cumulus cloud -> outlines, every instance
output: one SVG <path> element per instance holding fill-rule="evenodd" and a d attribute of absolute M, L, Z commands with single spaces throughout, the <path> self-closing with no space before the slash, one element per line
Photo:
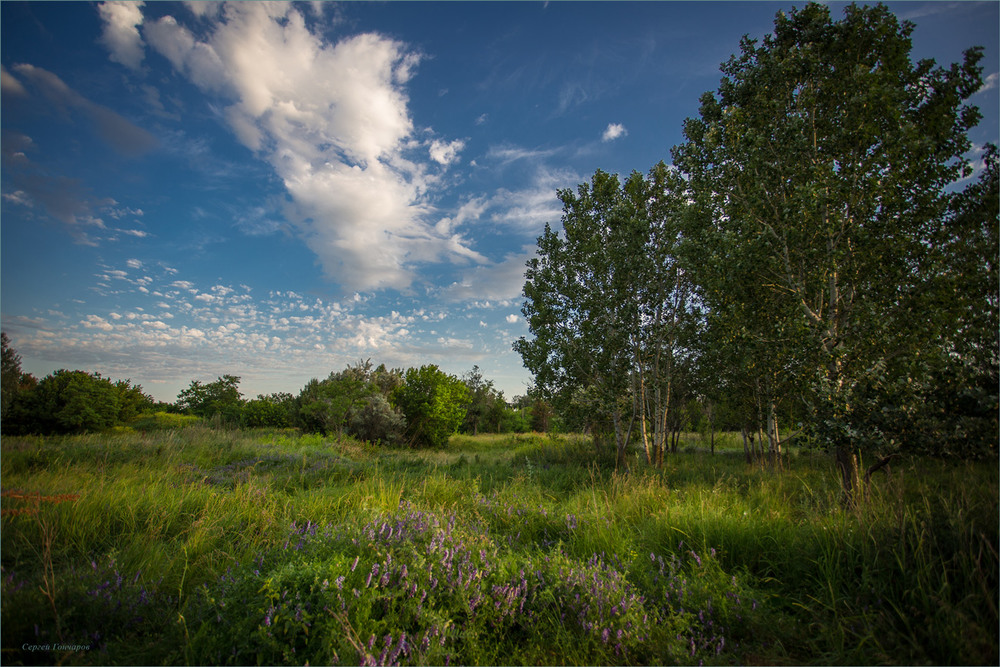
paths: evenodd
<path fill-rule="evenodd" d="M 355 34 L 332 43 L 310 30 L 296 6 L 283 3 L 232 3 L 202 16 L 197 35 L 169 15 L 143 27 L 149 45 L 204 91 L 221 97 L 227 104 L 223 115 L 236 137 L 273 167 L 294 202 L 292 217 L 305 242 L 317 255 L 326 274 L 347 290 L 408 287 L 415 277 L 414 268 L 423 263 L 474 259 L 478 257 L 461 237 L 439 235 L 428 221 L 433 208 L 429 191 L 436 181 L 427 164 L 415 158 L 414 124 L 409 114 L 406 86 L 420 60 L 420 54 L 397 41 L 374 33 Z M 442 166 L 454 162 L 465 143 L 433 141 L 429 148 L 430 159 Z"/>
<path fill-rule="evenodd" d="M 440 164 L 446 166 L 454 163 L 457 159 L 458 155 L 464 148 L 465 142 L 461 140 L 455 140 L 451 142 L 443 142 L 435 139 L 431 144 L 429 151 L 431 159 Z"/>
<path fill-rule="evenodd" d="M 505 318 L 507 323 L 513 324 L 519 321 L 520 317 L 515 314 L 510 314 Z"/>
<path fill-rule="evenodd" d="M 110 59 L 134 70 L 140 69 L 144 54 L 144 45 L 138 29 L 143 20 L 142 8 L 143 2 L 115 2 L 103 2 L 98 7 L 98 11 L 104 24 L 100 41 L 110 52 Z"/>
<path fill-rule="evenodd" d="M 602 137 L 602 142 L 610 142 L 623 136 L 627 135 L 627 131 L 623 125 L 618 123 L 610 123 L 603 132 Z"/>

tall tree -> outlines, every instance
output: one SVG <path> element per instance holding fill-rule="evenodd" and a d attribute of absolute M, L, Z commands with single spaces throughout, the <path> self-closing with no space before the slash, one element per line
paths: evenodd
<path fill-rule="evenodd" d="M 857 452 L 887 446 L 885 435 L 870 427 L 870 417 L 878 412 L 879 393 L 868 388 L 895 383 L 906 363 L 938 331 L 939 320 L 919 317 L 941 294 L 920 271 L 948 208 L 947 187 L 966 172 L 967 130 L 978 122 L 979 112 L 964 102 L 981 87 L 980 49 L 967 50 L 962 64 L 938 69 L 932 60 L 910 61 L 912 23 L 901 22 L 884 6 L 848 6 L 841 21 L 833 21 L 827 6 L 813 4 L 776 16 L 774 33 L 760 43 L 745 37 L 739 54 L 722 66 L 724 76 L 717 94 L 703 95 L 699 117 L 685 122 L 686 143 L 674 149 L 674 161 L 689 175 L 702 211 L 703 238 L 747 279 L 744 301 L 782 343 L 793 373 L 805 373 L 809 390 L 802 394 L 809 407 L 812 436 L 835 451 L 847 501 L 853 501 L 858 482 Z"/>
<path fill-rule="evenodd" d="M 630 408 L 628 398 L 635 360 L 634 347 L 640 317 L 633 291 L 637 282 L 635 258 L 640 256 L 646 237 L 643 222 L 630 205 L 629 191 L 646 191 L 642 174 L 633 173 L 623 187 L 617 176 L 598 170 L 589 183 L 580 184 L 576 193 L 568 188 L 557 193 L 563 203 L 562 236 L 547 225 L 538 242 L 538 256 L 528 261 L 523 311 L 534 339 L 521 338 L 513 345 L 535 377 L 537 386 L 547 394 L 560 396 L 566 404 L 580 385 L 589 388 L 600 405 L 598 409 L 610 415 L 615 439 L 618 465 L 624 465 L 626 448 L 639 407 L 634 400 Z"/>

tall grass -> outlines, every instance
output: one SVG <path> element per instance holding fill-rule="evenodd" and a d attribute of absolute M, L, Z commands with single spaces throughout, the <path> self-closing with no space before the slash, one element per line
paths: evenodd
<path fill-rule="evenodd" d="M 385 450 L 363 443 L 282 432 L 231 432 L 198 427 L 56 438 L 4 438 L 2 445 L 2 645 L 4 662 L 85 664 L 248 662 L 495 663 L 949 663 L 996 664 L 998 643 L 998 478 L 996 466 L 910 458 L 873 482 L 869 499 L 853 512 L 843 509 L 831 461 L 819 453 L 792 451 L 784 473 L 744 464 L 739 436 L 717 436 L 715 456 L 708 452 L 707 439 L 690 433 L 662 469 L 650 469 L 636 451 L 627 470 L 615 467 L 610 451 L 602 459 L 582 436 L 454 436 L 445 450 Z"/>

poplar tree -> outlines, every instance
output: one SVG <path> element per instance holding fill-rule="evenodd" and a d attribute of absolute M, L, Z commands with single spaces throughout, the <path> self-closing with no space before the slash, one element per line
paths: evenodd
<path fill-rule="evenodd" d="M 910 60 L 912 23 L 899 21 L 885 6 L 847 6 L 842 20 L 833 21 L 826 5 L 811 4 L 776 16 L 774 32 L 760 42 L 744 37 L 738 54 L 725 63 L 719 90 L 701 97 L 700 115 L 685 122 L 686 142 L 674 149 L 674 162 L 688 175 L 700 213 L 695 226 L 705 247 L 742 285 L 741 303 L 752 310 L 752 323 L 737 309 L 718 311 L 733 331 L 768 332 L 761 340 L 781 341 L 783 363 L 772 357 L 768 345 L 761 346 L 764 362 L 788 364 L 788 374 L 800 374 L 811 436 L 835 452 L 847 501 L 853 503 L 859 483 L 858 453 L 890 450 L 902 444 L 873 427 L 888 387 L 904 383 L 912 358 L 941 331 L 942 319 L 921 315 L 942 301 L 941 285 L 921 271 L 947 216 L 949 186 L 970 172 L 962 156 L 971 148 L 967 133 L 981 115 L 965 101 L 981 87 L 980 48 L 966 50 L 962 63 L 940 68 L 931 60 Z M 701 269 L 699 279 L 710 288 L 716 280 Z"/>

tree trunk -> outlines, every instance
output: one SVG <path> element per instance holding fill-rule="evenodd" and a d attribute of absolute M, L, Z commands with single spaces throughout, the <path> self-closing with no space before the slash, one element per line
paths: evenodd
<path fill-rule="evenodd" d="M 715 434 L 714 423 L 714 406 L 710 405 L 709 413 L 710 435 L 710 447 L 711 453 L 714 457 L 715 450 L 714 439 Z"/>
<path fill-rule="evenodd" d="M 770 464 L 772 468 L 776 469 L 780 468 L 781 461 L 780 438 L 775 407 L 772 401 L 769 407 L 767 428 L 770 453 Z"/>
<path fill-rule="evenodd" d="M 646 414 L 647 408 L 645 393 L 645 385 L 642 373 L 640 371 L 639 376 L 640 389 L 639 393 L 641 421 L 640 425 L 643 444 L 645 454 L 648 465 L 653 465 L 653 460 L 650 450 L 650 444 L 648 435 Z"/>
<path fill-rule="evenodd" d="M 748 465 L 752 464 L 752 456 L 750 448 L 752 441 L 748 441 L 748 431 L 745 426 L 741 428 L 741 433 L 743 444 L 746 462 Z"/>
<path fill-rule="evenodd" d="M 841 476 L 842 488 L 844 493 L 842 501 L 847 508 L 854 509 L 857 505 L 857 496 L 860 484 L 857 455 L 852 447 L 841 445 L 836 448 L 835 457 L 836 465 Z"/>

